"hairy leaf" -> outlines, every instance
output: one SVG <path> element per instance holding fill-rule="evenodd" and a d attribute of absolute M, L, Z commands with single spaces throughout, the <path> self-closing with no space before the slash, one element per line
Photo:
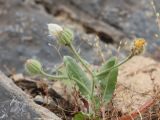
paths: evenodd
<path fill-rule="evenodd" d="M 117 62 L 116 63 L 116 58 L 111 58 L 100 68 L 100 72 L 105 70 L 109 70 L 108 71 L 107 71 L 104 73 L 98 76 L 97 77 L 98 81 L 99 79 L 101 89 L 102 91 L 102 96 L 104 100 L 106 103 L 109 102 L 112 97 L 112 96 L 114 92 L 117 80 L 118 72 L 118 68 L 115 68 L 110 70 L 109 69 L 115 66 Z"/>
<path fill-rule="evenodd" d="M 78 87 L 82 95 L 86 95 L 84 96 L 88 97 L 86 96 L 90 95 L 91 87 L 91 81 L 87 78 L 86 74 L 77 63 L 72 57 L 66 56 L 64 58 L 64 63 L 66 67 L 66 71 L 68 76 L 71 80 L 74 80 Z"/>
<path fill-rule="evenodd" d="M 114 69 L 110 71 L 105 80 L 106 80 L 107 83 L 106 84 L 105 88 L 103 92 L 103 98 L 106 103 L 108 103 L 112 97 L 114 92 L 117 81 L 118 72 L 118 68 L 114 68 Z"/>
<path fill-rule="evenodd" d="M 109 69 L 115 65 L 116 59 L 117 58 L 113 57 L 111 58 L 103 64 L 104 65 L 100 68 L 99 72 L 101 72 L 107 69 Z M 97 76 L 98 81 L 99 81 L 102 88 L 105 89 L 106 83 L 107 82 L 106 78 L 108 75 L 110 71 L 106 71 L 106 72 L 102 74 Z"/>

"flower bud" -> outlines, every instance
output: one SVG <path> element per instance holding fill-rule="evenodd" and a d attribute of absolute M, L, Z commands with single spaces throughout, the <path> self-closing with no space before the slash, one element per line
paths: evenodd
<path fill-rule="evenodd" d="M 138 38 L 134 40 L 133 45 L 131 51 L 132 51 L 132 55 L 137 55 L 141 54 L 144 50 L 146 43 L 145 39 L 141 38 Z"/>
<path fill-rule="evenodd" d="M 25 68 L 28 73 L 33 74 L 31 75 L 41 74 L 42 70 L 42 66 L 40 62 L 34 59 L 28 59 L 25 64 Z"/>
<path fill-rule="evenodd" d="M 73 42 L 73 36 L 74 38 L 73 33 L 70 29 L 66 28 L 62 28 L 62 27 L 56 24 L 48 24 L 48 26 L 49 34 L 56 37 L 58 41 L 58 43 L 63 44 L 61 45 L 66 45 L 66 46 L 71 44 L 72 40 Z"/>
<path fill-rule="evenodd" d="M 60 35 L 58 34 L 63 31 L 63 28 L 60 26 L 56 24 L 48 24 L 48 28 L 49 32 L 50 35 L 58 37 L 56 36 Z"/>
<path fill-rule="evenodd" d="M 63 28 L 65 29 L 60 33 L 58 37 L 60 45 L 61 44 L 66 45 L 66 46 L 71 44 L 73 40 L 73 36 L 74 38 L 73 33 L 70 29 L 66 28 Z"/>

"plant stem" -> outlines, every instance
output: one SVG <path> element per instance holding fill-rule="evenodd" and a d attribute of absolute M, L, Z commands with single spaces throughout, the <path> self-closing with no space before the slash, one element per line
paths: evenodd
<path fill-rule="evenodd" d="M 91 76 L 93 76 L 93 74 L 84 62 L 83 60 L 77 52 L 73 45 L 71 44 L 69 47 L 78 60 L 80 61 L 84 68 L 88 71 Z"/>
<path fill-rule="evenodd" d="M 43 71 L 42 70 L 41 74 L 51 79 L 59 80 L 62 79 L 68 79 L 68 77 L 62 76 L 56 76 L 48 74 Z"/>
<path fill-rule="evenodd" d="M 90 69 L 88 68 L 86 64 L 77 52 L 73 45 L 71 45 L 73 44 L 69 45 L 69 47 L 78 60 L 80 61 L 83 66 L 88 72 L 91 76 L 92 78 L 92 84 L 91 95 L 91 99 L 93 99 L 93 95 L 95 83 L 95 79 L 94 75 Z"/>
<path fill-rule="evenodd" d="M 109 71 L 117 67 L 118 67 L 126 62 L 133 57 L 133 54 L 130 54 L 127 58 L 122 61 L 114 66 L 101 72 L 95 75 L 98 76 L 104 74 Z"/>

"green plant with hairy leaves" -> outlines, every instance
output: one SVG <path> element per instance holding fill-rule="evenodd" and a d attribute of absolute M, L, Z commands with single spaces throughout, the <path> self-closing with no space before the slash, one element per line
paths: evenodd
<path fill-rule="evenodd" d="M 105 111 L 106 105 L 109 103 L 112 98 L 116 85 L 117 81 L 118 71 L 118 67 L 129 60 L 130 59 L 135 55 L 137 55 L 143 52 L 144 47 L 145 43 L 145 40 L 141 38 L 134 40 L 130 55 L 127 58 L 120 62 L 118 62 L 116 57 L 113 57 L 108 60 L 103 64 L 96 70 L 92 71 L 89 67 L 90 65 L 79 55 L 72 43 L 74 36 L 73 32 L 69 29 L 68 28 L 64 28 L 56 24 L 48 24 L 48 26 L 49 32 L 51 36 L 55 36 L 57 39 L 59 44 L 63 46 L 66 46 L 71 50 L 75 57 L 74 58 L 70 56 L 64 56 L 63 61 L 64 67 L 60 70 L 58 70 L 63 72 L 57 72 L 60 74 L 52 75 L 49 74 L 44 71 L 42 66 L 38 60 L 32 59 L 27 60 L 26 64 L 25 65 L 26 70 L 33 75 L 38 74 L 50 78 L 48 79 L 57 80 L 63 80 L 72 82 L 74 86 L 76 84 L 77 87 L 81 97 L 86 101 L 87 101 L 86 111 L 81 110 L 81 112 L 77 112 L 74 117 L 73 120 L 77 120 L 94 119 L 98 120 L 101 119 L 101 115 L 102 113 L 102 118 Z M 100 110 L 101 114 L 97 114 Z"/>

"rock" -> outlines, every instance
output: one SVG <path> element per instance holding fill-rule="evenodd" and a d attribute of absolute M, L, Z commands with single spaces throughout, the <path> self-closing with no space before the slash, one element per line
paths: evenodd
<path fill-rule="evenodd" d="M 48 38 L 47 23 L 58 23 L 58 24 L 71 27 L 75 32 L 75 42 L 76 48 L 81 49 L 81 55 L 91 63 L 99 63 L 99 57 L 95 55 L 95 51 L 94 47 L 88 44 L 87 40 L 94 41 L 92 40 L 96 38 L 94 34 L 87 35 L 83 29 L 82 25 L 72 24 L 71 22 L 67 22 L 67 20 L 61 20 L 58 18 L 53 17 L 44 10 L 42 6 L 38 5 L 33 2 L 18 0 L 12 0 L 14 1 L 6 0 L 0 0 L 0 16 L 1 20 L 0 25 L 0 36 L 1 34 L 0 41 L 0 69 L 7 74 L 13 70 L 19 73 L 24 72 L 24 62 L 29 58 L 36 58 L 42 62 L 48 69 L 53 69 L 54 66 L 62 61 L 62 57 L 60 56 L 67 55 L 72 55 L 65 47 L 59 50 L 60 47 L 56 44 L 56 40 L 53 39 L 49 37 Z M 111 45 L 112 46 L 110 50 L 117 54 L 119 52 Z M 48 46 L 48 43 L 52 43 L 55 47 L 51 46 Z M 104 49 L 106 55 L 108 50 L 109 48 Z M 54 8 L 55 5 L 51 6 Z M 62 55 L 59 55 L 59 51 L 60 53 Z"/>
<path fill-rule="evenodd" d="M 14 82 L 16 82 L 20 81 L 24 79 L 24 77 L 22 73 L 18 73 L 20 74 L 13 74 L 15 75 L 11 76 L 11 80 L 12 78 Z"/>
<path fill-rule="evenodd" d="M 160 70 L 160 64 L 153 60 L 152 59 L 140 56 L 134 57 L 126 63 L 120 67 L 120 69 L 118 79 L 117 88 L 115 93 L 115 97 L 113 99 L 114 106 L 120 110 L 124 113 L 129 113 L 133 111 L 137 111 L 138 108 L 145 104 L 146 104 L 146 102 L 154 98 L 155 97 L 160 95 L 160 88 L 160 80 L 159 76 Z"/>
<path fill-rule="evenodd" d="M 156 37 L 155 38 L 155 34 L 159 34 L 159 29 L 157 24 L 154 10 L 152 8 L 153 6 L 149 3 L 152 1 L 140 0 L 142 1 L 136 0 L 100 0 L 102 1 L 96 0 L 87 0 L 83 1 L 79 0 L 67 0 L 69 1 L 62 0 L 56 1 L 58 0 L 38 0 L 41 4 L 53 14 L 57 16 L 62 14 L 62 15 L 66 12 L 68 16 L 67 19 L 71 19 L 72 21 L 83 25 L 87 32 L 91 33 L 95 33 L 100 37 L 102 41 L 105 41 L 111 43 L 118 43 L 121 41 L 123 42 L 127 40 L 129 43 L 129 40 L 134 38 L 137 37 L 141 37 L 146 39 L 148 43 L 147 51 L 147 55 L 151 56 L 155 58 L 159 59 L 159 47 L 160 43 L 158 39 L 160 38 Z M 157 12 L 160 12 L 159 5 L 159 0 L 154 0 L 155 2 L 155 6 L 157 10 Z M 55 4 L 57 5 L 53 7 L 54 3 Z"/>
<path fill-rule="evenodd" d="M 47 99 L 46 99 L 39 95 L 37 95 L 34 99 L 35 102 L 40 105 L 47 104 L 48 104 L 47 101 L 48 103 Z"/>
<path fill-rule="evenodd" d="M 37 56 L 37 58 L 46 58 L 45 63 L 51 62 L 51 58 L 53 60 L 57 57 L 55 51 L 52 51 L 53 53 L 52 56 L 49 52 L 49 48 L 47 44 L 47 42 L 46 25 L 49 22 L 54 21 L 52 17 L 47 15 L 40 7 L 36 7 L 35 5 L 29 5 L 24 2 L 21 0 L 13 0 L 12 2 L 8 0 L 5 1 L 1 0 L 0 9 L 0 11 L 6 11 L 0 14 L 1 19 L 0 26 L 0 32 L 1 36 L 0 41 L 0 68 L 4 71 L 6 71 L 6 67 L 10 70 L 14 69 L 18 72 L 23 71 L 23 65 L 26 59 L 32 57 Z M 54 57 L 53 55 L 54 53 L 56 55 Z"/>
<path fill-rule="evenodd" d="M 81 25 L 85 30 L 88 33 L 93 33 L 98 35 L 102 41 L 104 41 L 107 43 L 119 43 L 121 39 L 122 40 L 128 40 L 128 37 L 124 35 L 121 31 L 116 29 L 103 21 L 96 18 L 95 15 L 100 15 L 99 14 L 97 14 L 97 10 L 92 11 L 94 9 L 94 5 L 98 5 L 98 1 L 86 0 L 88 1 L 83 2 L 79 0 L 77 1 L 71 0 L 67 1 L 61 0 L 58 1 L 54 0 L 47 0 L 49 1 L 43 0 L 39 0 L 41 4 L 53 14 L 56 16 L 64 16 L 65 13 L 67 15 L 67 19 L 65 20 L 71 20 L 73 24 L 74 23 Z M 87 11 L 84 9 L 87 9 L 91 11 L 94 15 L 94 16 Z M 99 8 L 97 9 L 102 9 L 98 6 Z M 55 5 L 54 7 L 52 6 Z"/>
<path fill-rule="evenodd" d="M 156 50 L 159 54 L 159 44 L 160 46 L 159 38 L 155 37 L 155 34 L 159 34 L 159 29 L 157 23 L 154 21 L 156 20 L 154 11 L 152 8 L 152 4 L 151 6 L 150 1 L 142 0 L 141 1 L 137 0 L 131 1 L 133 0 L 108 0 L 104 6 L 104 8 L 102 14 L 102 19 L 107 22 L 114 26 L 115 26 L 119 29 L 124 32 L 125 35 L 130 36 L 130 38 L 138 37 L 145 38 L 147 41 L 148 45 L 146 49 L 148 53 L 147 52 L 148 55 L 156 58 L 157 57 L 158 58 L 155 52 Z M 160 0 L 154 0 L 158 2 Z"/>
<path fill-rule="evenodd" d="M 0 99 L 0 119 L 3 120 L 31 120 L 35 119 L 48 120 L 62 120 L 56 116 L 56 115 L 45 108 L 42 107 L 36 104 L 18 87 L 13 83 L 11 79 L 7 78 L 1 71 L 0 74 Z"/>

